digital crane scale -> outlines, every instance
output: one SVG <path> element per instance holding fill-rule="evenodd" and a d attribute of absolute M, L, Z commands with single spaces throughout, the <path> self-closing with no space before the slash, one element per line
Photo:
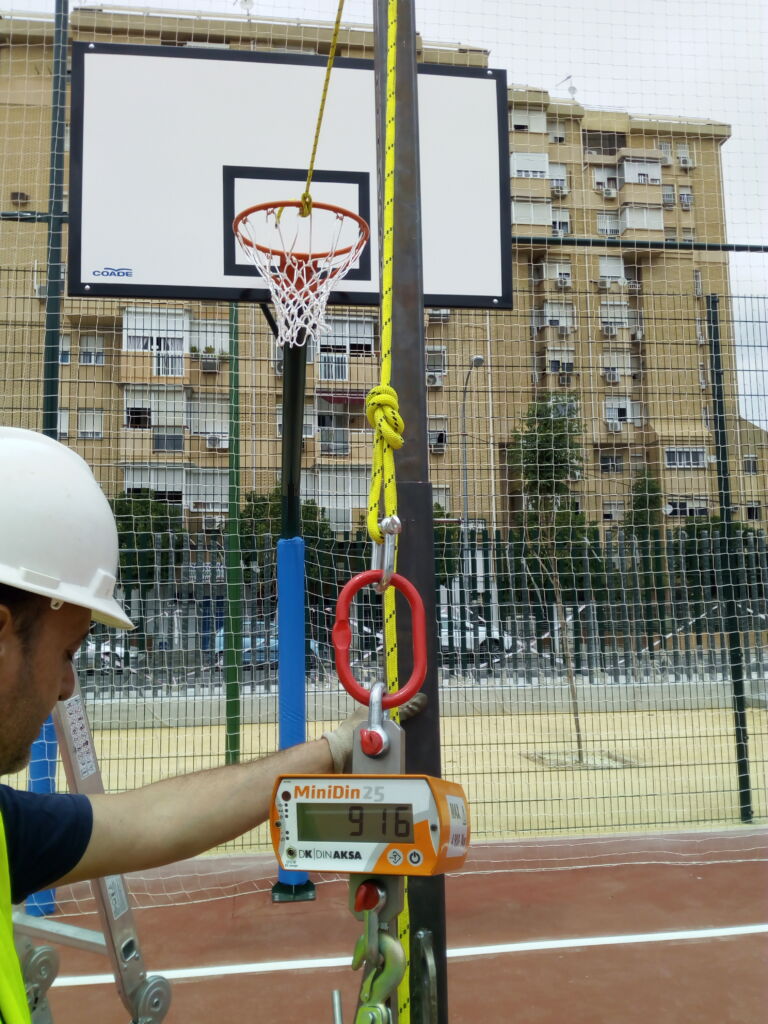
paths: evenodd
<path fill-rule="evenodd" d="M 274 789 L 270 817 L 270 832 L 275 853 L 282 867 L 288 870 L 331 870 L 340 872 L 397 875 L 436 875 L 461 867 L 466 857 L 470 833 L 469 809 L 463 789 L 458 784 L 423 775 L 334 775 L 279 776 Z"/>

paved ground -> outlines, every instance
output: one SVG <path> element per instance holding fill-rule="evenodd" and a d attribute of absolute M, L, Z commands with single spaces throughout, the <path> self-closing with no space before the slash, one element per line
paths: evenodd
<path fill-rule="evenodd" d="M 530 1024 L 762 1024 L 768 1001 L 768 829 L 747 826 L 728 831 L 498 842 L 475 845 L 464 871 L 447 878 L 450 1024 L 482 1024 L 499 1021 Z M 347 965 L 360 927 L 346 910 L 346 882 L 320 876 L 316 903 L 274 906 L 269 898 L 270 864 L 260 856 L 190 863 L 154 880 L 159 901 L 170 902 L 171 883 L 183 893 L 185 870 L 200 897 L 225 888 L 241 896 L 141 910 L 136 914 L 148 970 L 173 976 L 173 1004 L 167 1021 L 192 1024 L 234 1020 L 277 1022 L 331 1021 L 331 989 L 343 990 L 346 1024 L 352 1022 L 358 981 Z M 51 994 L 55 1024 L 125 1024 L 126 1015 L 107 976 L 105 958 L 64 948 L 59 982 Z M 149 903 L 150 886 L 142 883 L 142 902 Z"/>

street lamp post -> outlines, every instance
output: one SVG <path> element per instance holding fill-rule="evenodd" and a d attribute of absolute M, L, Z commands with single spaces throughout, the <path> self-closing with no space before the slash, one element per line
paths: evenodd
<path fill-rule="evenodd" d="M 484 366 L 484 356 L 473 354 L 464 381 L 460 411 L 461 451 L 462 511 L 462 520 L 461 567 L 462 571 L 461 590 L 463 601 L 461 632 L 461 654 L 466 654 L 468 650 L 467 634 L 469 611 L 469 580 L 470 570 L 468 525 L 469 521 L 469 500 L 466 413 L 466 402 L 469 383 L 473 369 Z"/>

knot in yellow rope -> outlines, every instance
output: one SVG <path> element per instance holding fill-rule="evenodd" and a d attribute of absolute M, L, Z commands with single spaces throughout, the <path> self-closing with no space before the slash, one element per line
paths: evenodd
<path fill-rule="evenodd" d="M 397 392 L 391 386 L 380 384 L 370 390 L 366 399 L 366 412 L 368 420 L 375 432 L 372 469 L 367 518 L 368 534 L 375 543 L 382 544 L 384 538 L 378 523 L 382 496 L 385 516 L 396 515 L 397 496 L 393 450 L 401 448 L 403 444 L 404 421 L 399 413 Z"/>
<path fill-rule="evenodd" d="M 301 204 L 299 214 L 302 217 L 310 216 L 312 212 L 312 199 L 311 195 L 307 190 L 301 194 Z"/>
<path fill-rule="evenodd" d="M 366 412 L 368 421 L 372 428 L 376 431 L 377 439 L 382 438 L 389 447 L 396 449 L 402 447 L 404 440 L 402 435 L 404 428 L 404 422 L 399 413 L 399 401 L 395 389 L 387 385 L 377 385 L 369 391 L 366 400 Z"/>

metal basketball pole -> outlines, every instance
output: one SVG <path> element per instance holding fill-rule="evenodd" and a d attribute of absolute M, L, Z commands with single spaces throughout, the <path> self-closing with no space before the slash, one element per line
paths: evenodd
<path fill-rule="evenodd" d="M 278 660 L 279 748 L 284 749 L 306 741 L 306 695 L 305 548 L 301 530 L 301 465 L 307 350 L 302 330 L 295 345 L 286 344 L 283 348 L 283 367 L 281 475 L 281 515 L 280 538 L 277 544 L 278 633 L 279 641 Z M 305 871 L 290 871 L 280 866 L 277 880 L 272 889 L 272 902 L 293 902 L 315 899 L 315 887 Z"/>
<path fill-rule="evenodd" d="M 404 527 L 399 539 L 398 567 L 420 592 L 426 611 L 428 668 L 423 690 L 428 698 L 427 710 L 406 723 L 406 769 L 407 773 L 441 776 L 435 600 L 435 579 L 432 488 L 429 479 L 421 238 L 420 177 L 418 142 L 418 111 L 415 20 L 413 0 L 397 0 L 397 71 L 394 114 L 396 118 L 392 338 L 393 381 L 398 391 L 400 412 L 406 424 L 405 444 L 395 453 L 399 517 Z M 408 895 L 411 927 L 410 988 L 413 1021 L 448 1023 L 444 876 L 409 878 Z M 376 89 L 380 212 L 382 208 L 384 119 L 386 115 L 386 48 L 389 3 L 385 0 L 376 0 L 374 7 Z M 411 620 L 404 602 L 398 597 L 398 648 L 402 659 L 397 670 L 405 679 L 411 671 Z M 424 984 L 432 954 L 437 969 L 433 984 Z"/>

